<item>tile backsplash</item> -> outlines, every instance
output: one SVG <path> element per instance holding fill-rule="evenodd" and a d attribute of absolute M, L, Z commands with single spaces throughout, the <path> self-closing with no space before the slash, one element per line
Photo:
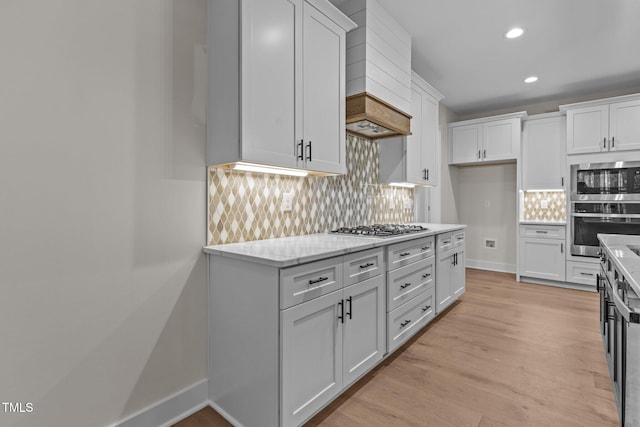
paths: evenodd
<path fill-rule="evenodd" d="M 346 143 L 347 175 L 324 177 L 295 177 L 236 171 L 218 168 L 208 168 L 208 244 L 211 245 L 323 232 L 339 227 L 378 223 L 404 223 L 413 221 L 413 189 L 394 187 L 378 184 L 379 168 L 379 143 L 347 134 Z M 283 213 L 280 209 L 283 193 L 294 192 L 292 211 Z M 411 209 L 403 209 L 403 202 L 408 197 L 411 201 Z M 383 139 L 381 143 L 392 143 Z"/>
<path fill-rule="evenodd" d="M 563 191 L 525 191 L 523 197 L 524 197 L 523 206 L 523 219 L 527 221 L 566 221 L 566 193 Z M 547 204 L 547 208 L 543 208 L 544 200 Z"/>

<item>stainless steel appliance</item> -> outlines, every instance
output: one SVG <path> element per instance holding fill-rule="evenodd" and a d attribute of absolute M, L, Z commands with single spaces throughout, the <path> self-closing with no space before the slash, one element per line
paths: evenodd
<path fill-rule="evenodd" d="M 618 410 L 621 426 L 640 426 L 640 297 L 629 285 L 622 272 L 603 248 L 601 252 L 601 273 L 598 277 L 597 285 L 600 296 L 600 329 Z"/>
<path fill-rule="evenodd" d="M 348 227 L 342 227 L 331 231 L 331 233 L 370 237 L 389 237 L 426 231 L 429 229 L 419 225 L 401 224 L 373 224 L 375 225 Z"/>
<path fill-rule="evenodd" d="M 571 224 L 571 255 L 597 257 L 598 243 L 597 234 L 627 234 L 640 235 L 640 162 L 614 162 L 606 163 L 575 164 L 571 166 L 570 218 Z"/>

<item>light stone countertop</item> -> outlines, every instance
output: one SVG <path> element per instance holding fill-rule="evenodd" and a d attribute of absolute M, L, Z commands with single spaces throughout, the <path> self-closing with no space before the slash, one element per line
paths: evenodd
<path fill-rule="evenodd" d="M 562 226 L 566 225 L 566 221 L 554 221 L 534 220 L 521 220 L 518 224 L 525 225 L 551 225 Z"/>
<path fill-rule="evenodd" d="M 460 224 L 442 224 L 414 223 L 429 229 L 427 231 L 392 237 L 369 237 L 324 233 L 233 243 L 204 247 L 204 252 L 208 254 L 245 260 L 280 267 L 286 267 L 341 255 L 387 245 L 399 242 L 462 229 L 467 226 Z"/>
<path fill-rule="evenodd" d="M 636 294 L 640 296 L 640 256 L 636 255 L 628 246 L 640 249 L 640 236 L 626 235 L 598 234 L 599 239 L 615 264 L 623 274 L 625 279 L 632 287 Z"/>

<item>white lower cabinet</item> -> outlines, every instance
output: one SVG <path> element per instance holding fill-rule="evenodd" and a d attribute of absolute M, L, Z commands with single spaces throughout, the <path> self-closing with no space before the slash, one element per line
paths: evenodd
<path fill-rule="evenodd" d="M 528 225 L 520 227 L 519 270 L 520 276 L 557 281 L 565 281 L 566 274 L 565 269 L 565 226 L 544 226 Z"/>
<path fill-rule="evenodd" d="M 436 256 L 436 283 L 435 287 L 436 309 L 436 313 L 440 313 L 453 303 L 460 295 L 464 294 L 466 287 L 464 236 L 464 231 L 449 233 L 444 233 L 437 236 L 436 246 L 438 249 Z"/>
<path fill-rule="evenodd" d="M 383 276 L 378 276 L 282 311 L 281 318 L 282 340 L 282 409 L 283 425 L 299 425 L 327 404 L 337 394 L 382 360 L 385 351 L 384 330 L 384 285 Z"/>
<path fill-rule="evenodd" d="M 575 283 L 596 287 L 597 276 L 600 270 L 599 263 L 591 263 L 583 262 L 567 261 L 566 266 L 566 281 L 570 283 Z"/>
<path fill-rule="evenodd" d="M 394 310 L 388 314 L 387 325 L 387 345 L 389 353 L 393 351 L 412 336 L 425 325 L 434 318 L 435 314 L 434 293 L 434 288 L 432 284 L 425 292 Z"/>

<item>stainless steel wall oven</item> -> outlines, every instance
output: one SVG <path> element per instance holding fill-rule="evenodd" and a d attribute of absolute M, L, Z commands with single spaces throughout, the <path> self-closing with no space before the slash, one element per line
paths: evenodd
<path fill-rule="evenodd" d="M 610 163 L 600 163 L 578 164 L 571 166 L 570 218 L 571 224 L 571 255 L 597 257 L 599 243 L 596 234 L 625 234 L 640 235 L 640 162 L 614 162 Z"/>

